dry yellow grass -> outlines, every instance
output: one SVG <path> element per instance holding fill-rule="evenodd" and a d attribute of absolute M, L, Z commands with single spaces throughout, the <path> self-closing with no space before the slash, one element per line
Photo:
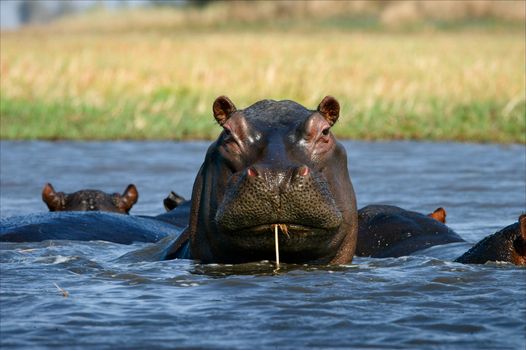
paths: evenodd
<path fill-rule="evenodd" d="M 292 99 L 314 109 L 327 93 L 337 97 L 342 104 L 343 114 L 335 131 L 341 136 L 366 139 L 413 138 L 509 142 L 525 142 L 525 33 L 514 31 L 423 32 L 419 33 L 354 32 L 329 29 L 307 31 L 244 31 L 236 30 L 191 32 L 187 31 L 106 31 L 104 35 L 72 30 L 75 34 L 67 34 L 60 23 L 48 31 L 29 30 L 16 33 L 2 33 L 0 59 L 2 100 L 1 138 L 74 138 L 95 139 L 130 138 L 211 138 L 219 132 L 209 113 L 215 96 L 226 94 L 241 108 L 261 99 Z"/>

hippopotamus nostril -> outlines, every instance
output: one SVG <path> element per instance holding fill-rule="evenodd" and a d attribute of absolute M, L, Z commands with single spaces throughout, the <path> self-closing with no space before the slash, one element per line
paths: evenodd
<path fill-rule="evenodd" d="M 247 175 L 251 177 L 255 177 L 260 175 L 259 174 L 257 170 L 253 167 L 249 167 L 247 170 Z"/>
<path fill-rule="evenodd" d="M 301 166 L 297 169 L 297 174 L 300 176 L 306 176 L 308 175 L 310 171 L 308 167 L 305 165 Z"/>

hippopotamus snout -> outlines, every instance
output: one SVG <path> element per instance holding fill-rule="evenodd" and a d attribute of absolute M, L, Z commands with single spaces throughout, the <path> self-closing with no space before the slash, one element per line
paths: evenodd
<path fill-rule="evenodd" d="M 224 232 L 233 232 L 256 226 L 278 224 L 294 224 L 314 228 L 329 230 L 338 228 L 342 222 L 342 216 L 327 186 L 322 174 L 313 171 L 307 165 L 293 166 L 278 169 L 274 166 L 252 165 L 247 168 L 229 181 L 223 200 L 218 208 L 215 218 L 219 228 Z"/>

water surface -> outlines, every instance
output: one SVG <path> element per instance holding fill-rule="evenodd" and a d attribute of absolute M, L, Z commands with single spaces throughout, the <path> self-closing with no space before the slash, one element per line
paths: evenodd
<path fill-rule="evenodd" d="M 185 260 L 129 264 L 115 263 L 113 259 L 144 244 L 128 246 L 104 242 L 49 241 L 38 243 L 0 243 L 0 344 L 2 348 L 178 348 L 237 349 L 362 348 L 524 349 L 526 344 L 526 269 L 503 264 L 463 265 L 426 256 L 415 256 L 392 259 L 357 258 L 349 266 L 286 266 L 277 273 L 270 262 L 237 265 L 201 265 Z M 526 187 L 525 180 L 526 154 L 523 146 L 512 146 L 403 142 L 344 142 L 349 155 L 349 167 L 360 207 L 373 203 L 391 204 L 427 213 L 442 205 L 448 212 L 448 224 L 469 242 L 474 242 L 515 221 L 525 206 Z M 171 189 L 189 198 L 194 177 L 203 159 L 208 143 L 134 142 L 87 143 L 71 142 L 0 142 L 0 217 L 46 211 L 40 195 L 44 183 L 51 182 L 57 191 L 72 192 L 84 187 L 122 193 L 129 182 L 137 185 L 140 197 L 131 214 L 154 215 L 163 211 L 162 200 Z M 65 298 L 54 284 L 68 292 Z"/>

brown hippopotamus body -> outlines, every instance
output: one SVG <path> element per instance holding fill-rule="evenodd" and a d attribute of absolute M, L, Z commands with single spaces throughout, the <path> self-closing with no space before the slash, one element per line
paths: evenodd
<path fill-rule="evenodd" d="M 69 194 L 62 192 L 56 192 L 51 184 L 47 183 L 44 187 L 42 193 L 42 198 L 51 212 L 58 211 L 101 211 L 128 214 L 133 205 L 138 201 L 138 192 L 135 185 L 131 184 L 126 188 L 122 195 L 118 193 L 110 194 L 97 190 L 89 190 L 91 189 L 82 190 Z"/>
<path fill-rule="evenodd" d="M 446 211 L 440 207 L 432 213 L 427 215 L 388 205 L 371 205 L 358 210 L 359 222 L 358 239 L 356 251 L 356 256 L 365 256 L 377 258 L 397 257 L 415 254 L 421 254 L 428 255 L 430 247 L 441 246 L 446 249 L 451 248 L 446 244 L 466 241 L 445 224 Z M 508 226 L 496 233 L 486 237 L 477 243 L 454 261 L 469 264 L 483 264 L 487 262 L 506 262 L 518 265 L 526 265 L 526 214 L 520 215 L 519 222 Z"/>
<path fill-rule="evenodd" d="M 49 208 L 50 212 L 4 218 L 0 218 L 0 241 L 9 242 L 37 242 L 47 240 L 78 240 L 82 241 L 101 240 L 124 244 L 130 244 L 134 242 L 156 242 L 168 235 L 179 234 L 186 224 L 180 224 L 172 217 L 170 222 L 153 217 L 122 215 L 128 214 L 132 206 L 137 202 L 138 194 L 136 187 L 132 184 L 128 186 L 122 195 L 117 193 L 111 194 L 96 190 L 83 190 L 68 194 L 61 192 L 56 192 L 50 184 L 46 184 L 42 192 L 42 198 Z"/>
<path fill-rule="evenodd" d="M 514 223 L 491 235 L 486 237 L 473 246 L 473 247 L 461 256 L 454 260 L 456 262 L 471 264 L 483 264 L 489 261 L 494 261 L 509 262 L 517 265 L 526 266 L 526 213 L 519 217 L 518 222 Z"/>
<path fill-rule="evenodd" d="M 272 228 L 277 224 L 283 229 L 279 236 L 279 253 L 283 262 L 342 263 L 351 262 L 354 254 L 357 235 L 357 216 L 355 196 L 347 168 L 347 157 L 344 147 L 336 141 L 330 130 L 339 117 L 339 103 L 332 97 L 325 97 L 316 110 L 309 110 L 295 102 L 263 100 L 243 110 L 237 110 L 232 102 L 226 97 L 218 97 L 212 106 L 215 120 L 224 128 L 218 139 L 209 148 L 193 187 L 189 225 L 187 229 L 167 251 L 165 258 L 189 257 L 205 262 L 235 263 L 262 260 L 273 260 L 275 253 L 275 243 Z"/>
<path fill-rule="evenodd" d="M 412 253 L 432 246 L 465 241 L 445 224 L 446 211 L 442 208 L 436 209 L 433 213 L 426 215 L 416 212 L 389 205 L 370 205 L 358 210 L 359 221 L 358 240 L 356 252 L 356 256 L 367 256 L 379 258 L 388 257 L 398 257 L 408 255 Z"/>

